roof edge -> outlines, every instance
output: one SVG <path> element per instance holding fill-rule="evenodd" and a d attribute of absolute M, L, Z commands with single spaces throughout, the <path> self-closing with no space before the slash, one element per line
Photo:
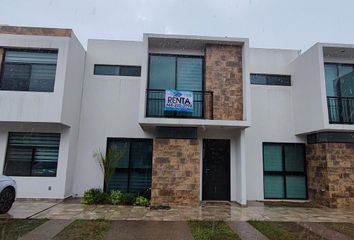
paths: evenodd
<path fill-rule="evenodd" d="M 58 28 L 52 28 L 34 27 L 14 26 L 0 25 L 0 34 L 4 34 L 25 35 L 32 35 L 45 36 L 66 37 L 71 37 L 73 33 L 72 29 Z"/>

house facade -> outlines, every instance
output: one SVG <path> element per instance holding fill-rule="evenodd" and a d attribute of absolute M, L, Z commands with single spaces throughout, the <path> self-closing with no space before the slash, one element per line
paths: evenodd
<path fill-rule="evenodd" d="M 0 165 L 3 174 L 11 176 L 18 182 L 18 198 L 62 198 L 81 196 L 86 189 L 103 186 L 103 175 L 92 153 L 100 150 L 105 152 L 113 145 L 123 154 L 108 188 L 150 196 L 152 205 L 181 205 L 198 206 L 201 201 L 232 201 L 246 206 L 248 201 L 287 200 L 307 200 L 330 207 L 354 207 L 354 74 L 354 45 L 318 43 L 302 54 L 297 50 L 265 49 L 249 48 L 249 39 L 174 35 L 144 34 L 143 41 L 89 40 L 86 51 L 70 29 L 51 29 L 2 26 L 0 30 Z"/>

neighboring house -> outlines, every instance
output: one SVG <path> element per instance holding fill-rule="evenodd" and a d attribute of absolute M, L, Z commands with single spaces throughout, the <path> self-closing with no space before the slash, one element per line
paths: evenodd
<path fill-rule="evenodd" d="M 86 53 L 71 30 L 15 27 L 2 26 L 0 30 L 0 165 L 5 175 L 13 176 L 18 184 L 18 198 L 63 198 L 82 195 L 86 189 L 103 186 L 103 177 L 93 152 L 99 148 L 104 151 L 113 144 L 125 153 L 110 184 L 110 188 L 140 194 L 151 188 L 151 204 L 198 206 L 201 201 L 234 201 L 246 206 L 247 201 L 277 199 L 308 200 L 331 207 L 354 207 L 354 45 L 318 43 L 301 55 L 299 50 L 261 49 L 249 47 L 248 39 L 173 35 L 144 34 L 143 41 L 89 40 Z"/>

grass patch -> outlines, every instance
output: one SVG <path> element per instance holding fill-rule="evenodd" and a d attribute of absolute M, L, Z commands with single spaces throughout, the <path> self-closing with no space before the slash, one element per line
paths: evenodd
<path fill-rule="evenodd" d="M 109 221 L 101 220 L 76 220 L 68 226 L 53 239 L 58 240 L 84 240 L 88 239 L 93 240 L 100 240 L 104 238 L 106 232 L 108 231 L 110 223 Z"/>
<path fill-rule="evenodd" d="M 191 220 L 187 222 L 191 232 L 194 240 L 231 240 L 240 239 L 237 234 L 232 231 L 232 230 L 225 222 L 221 221 L 203 221 Z"/>
<path fill-rule="evenodd" d="M 31 231 L 42 224 L 48 220 L 46 219 L 0 219 L 0 239 L 3 240 L 17 239 L 18 237 L 22 236 Z"/>
<path fill-rule="evenodd" d="M 276 240 L 280 239 L 287 240 L 308 239 L 315 240 L 319 239 L 318 240 L 322 239 L 321 237 L 306 229 L 299 225 L 294 222 L 279 222 L 259 221 L 249 221 L 250 224 L 262 233 L 271 240 Z"/>
<path fill-rule="evenodd" d="M 352 238 L 354 238 L 354 224 L 352 223 L 341 223 L 328 222 L 324 223 L 320 223 L 326 227 L 334 230 L 348 236 Z"/>

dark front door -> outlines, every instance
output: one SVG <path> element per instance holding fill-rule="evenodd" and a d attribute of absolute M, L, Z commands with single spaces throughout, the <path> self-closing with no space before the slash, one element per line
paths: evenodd
<path fill-rule="evenodd" d="M 205 139 L 203 142 L 203 197 L 202 195 L 203 200 L 223 200 L 230 201 L 230 140 L 223 140 Z"/>

